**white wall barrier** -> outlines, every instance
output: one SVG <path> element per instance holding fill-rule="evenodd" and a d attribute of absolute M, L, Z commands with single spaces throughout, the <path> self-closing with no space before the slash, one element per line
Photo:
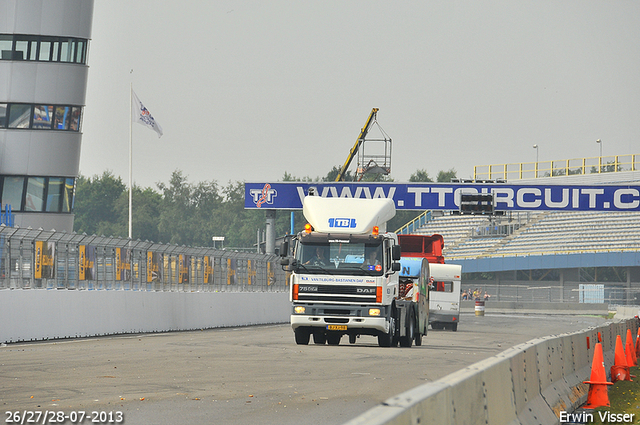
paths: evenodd
<path fill-rule="evenodd" d="M 157 332 L 276 323 L 284 323 L 289 320 L 290 304 L 287 292 L 181 292 L 46 290 L 41 289 L 0 290 L 0 342 L 5 343 L 11 342 L 130 333 Z"/>
<path fill-rule="evenodd" d="M 586 402 L 588 386 L 582 382 L 589 379 L 594 348 L 600 337 L 605 355 L 605 367 L 608 371 L 613 363 L 613 352 L 616 336 L 620 335 L 625 342 L 627 329 L 637 336 L 638 322 L 635 318 L 573 333 L 535 339 L 508 349 L 497 355 L 435 381 L 410 390 L 392 398 L 347 423 L 346 425 L 473 424 L 509 425 L 558 424 L 560 412 L 572 412 Z"/>

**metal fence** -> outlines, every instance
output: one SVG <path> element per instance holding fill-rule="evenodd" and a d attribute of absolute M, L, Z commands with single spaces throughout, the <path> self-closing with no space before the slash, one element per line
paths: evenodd
<path fill-rule="evenodd" d="M 16 228 L 0 225 L 0 289 L 39 289 L 163 291 L 202 292 L 282 292 L 288 290 L 286 276 L 279 263 L 279 256 L 203 248 L 198 248 L 92 235 Z"/>
<path fill-rule="evenodd" d="M 606 303 L 612 305 L 640 305 L 640 288 L 635 285 L 629 288 L 624 284 L 596 283 L 565 282 L 565 286 L 540 286 L 512 284 L 481 284 L 477 282 L 463 282 L 462 291 L 470 289 L 474 291 L 478 288 L 482 299 L 487 294 L 489 301 L 532 302 L 547 302 L 600 303 Z"/>

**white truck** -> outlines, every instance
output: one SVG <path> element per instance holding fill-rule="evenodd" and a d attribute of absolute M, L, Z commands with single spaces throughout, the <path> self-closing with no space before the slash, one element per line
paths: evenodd
<path fill-rule="evenodd" d="M 432 329 L 450 329 L 457 332 L 460 315 L 461 272 L 462 265 L 446 264 L 435 264 L 430 264 L 430 273 L 432 284 L 432 290 L 430 295 L 429 308 L 429 319 Z"/>
<path fill-rule="evenodd" d="M 284 240 L 280 250 L 281 264 L 290 275 L 290 299 L 292 303 L 291 322 L 297 344 L 307 345 L 312 337 L 315 344 L 338 345 L 343 335 L 349 335 L 349 342 L 353 344 L 360 335 L 376 335 L 379 346 L 386 347 L 399 345 L 409 347 L 415 342 L 419 346 L 427 330 L 428 314 L 428 263 L 422 271 L 422 285 L 411 293 L 400 291 L 401 252 L 396 234 L 386 232 L 386 222 L 395 215 L 395 205 L 391 199 L 327 198 L 308 195 L 303 200 L 303 213 L 308 223 L 303 231 Z"/>

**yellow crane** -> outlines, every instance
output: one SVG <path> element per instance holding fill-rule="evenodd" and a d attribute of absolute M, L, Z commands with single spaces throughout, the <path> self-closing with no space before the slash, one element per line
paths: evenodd
<path fill-rule="evenodd" d="M 377 108 L 373 108 L 363 128 L 354 145 L 351 149 L 347 158 L 344 164 L 340 170 L 335 180 L 336 182 L 345 180 L 343 179 L 353 159 L 356 155 L 360 147 L 363 143 L 372 125 L 376 120 L 377 113 L 379 109 Z"/>

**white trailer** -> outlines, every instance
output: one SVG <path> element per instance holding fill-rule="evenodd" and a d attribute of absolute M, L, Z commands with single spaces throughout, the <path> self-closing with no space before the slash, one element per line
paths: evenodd
<path fill-rule="evenodd" d="M 429 263 L 432 289 L 431 289 L 429 305 L 429 319 L 432 329 L 450 329 L 456 332 L 460 318 L 461 275 L 461 265 Z"/>

